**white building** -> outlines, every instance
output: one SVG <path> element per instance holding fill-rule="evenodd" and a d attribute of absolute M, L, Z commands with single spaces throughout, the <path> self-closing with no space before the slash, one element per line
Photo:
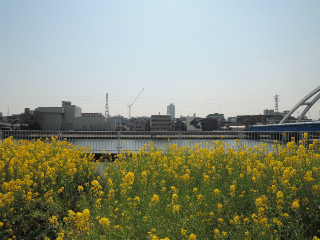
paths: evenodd
<path fill-rule="evenodd" d="M 62 101 L 62 107 L 39 107 L 34 110 L 43 113 L 43 119 L 41 122 L 41 126 L 42 130 L 64 130 L 62 131 L 71 130 L 80 130 L 84 131 L 91 130 L 100 130 L 115 131 L 115 121 L 110 119 L 105 118 L 102 114 L 82 114 L 82 111 L 80 107 L 73 105 L 68 101 Z"/>

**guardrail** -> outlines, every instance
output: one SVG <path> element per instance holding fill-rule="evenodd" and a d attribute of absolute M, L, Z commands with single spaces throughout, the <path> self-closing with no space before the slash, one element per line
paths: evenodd
<path fill-rule="evenodd" d="M 164 149 L 170 144 L 177 144 L 178 147 L 183 146 L 187 146 L 194 147 L 195 144 L 204 146 L 211 148 L 216 140 L 222 141 L 231 148 L 242 146 L 253 147 L 262 143 L 267 143 L 271 146 L 276 139 L 281 144 L 285 144 L 293 138 L 297 141 L 303 139 L 304 132 L 288 132 L 284 133 L 278 132 L 259 132 L 237 131 L 190 132 L 166 131 L 79 131 L 40 131 L 18 130 L 0 130 L 0 140 L 11 137 L 15 140 L 34 140 L 55 137 L 59 140 L 64 140 L 83 147 L 91 146 L 91 149 L 96 153 L 100 153 L 104 151 L 107 153 L 119 153 L 126 150 L 138 152 L 140 148 L 153 142 L 158 147 Z M 307 132 L 309 136 L 309 141 L 316 139 L 320 140 L 320 132 Z M 236 139 L 239 139 L 239 144 L 236 144 Z"/>

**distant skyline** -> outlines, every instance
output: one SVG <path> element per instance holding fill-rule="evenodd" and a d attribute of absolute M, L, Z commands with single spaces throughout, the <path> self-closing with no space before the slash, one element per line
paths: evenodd
<path fill-rule="evenodd" d="M 0 6 L 0 112 L 6 115 L 9 107 L 10 115 L 22 113 L 25 108 L 34 109 L 38 107 L 61 106 L 61 101 L 69 101 L 82 108 L 82 112 L 105 112 L 105 94 L 109 94 L 109 111 L 111 116 L 118 115 L 128 116 L 128 105 L 132 103 L 142 89 L 144 90 L 131 109 L 131 116 L 149 116 L 160 113 L 165 115 L 170 102 L 175 105 L 176 117 L 196 115 L 202 117 L 212 113 L 223 113 L 227 117 L 249 114 L 263 114 L 263 109 L 275 109 L 274 96 L 279 95 L 279 112 L 289 110 L 306 95 L 320 85 L 320 1 L 316 0 L 301 1 L 297 0 L 288 1 L 282 0 L 258 1 L 252 0 L 238 1 L 234 0 L 218 1 L 211 0 L 195 1 L 187 0 L 183 1 L 171 0 L 157 1 L 99 0 L 95 1 L 73 0 L 42 1 L 2 0 Z M 316 103 L 307 116 L 313 119 L 320 119 L 320 103 Z"/>

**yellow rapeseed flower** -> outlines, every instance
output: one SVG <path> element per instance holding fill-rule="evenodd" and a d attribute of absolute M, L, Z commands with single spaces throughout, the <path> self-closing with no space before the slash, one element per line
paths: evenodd
<path fill-rule="evenodd" d="M 278 191 L 277 194 L 277 199 L 279 199 L 283 198 L 283 193 L 280 191 Z"/>
<path fill-rule="evenodd" d="M 152 198 L 152 202 L 157 203 L 160 201 L 159 196 L 155 194 L 154 194 Z"/>
<path fill-rule="evenodd" d="M 109 227 L 110 226 L 110 222 L 108 218 L 101 218 L 99 221 L 100 225 L 105 228 Z"/>
<path fill-rule="evenodd" d="M 215 188 L 214 193 L 216 196 L 220 194 L 220 190 L 219 189 L 216 189 Z"/>
<path fill-rule="evenodd" d="M 178 205 L 173 205 L 173 213 L 177 212 L 178 214 L 180 211 L 180 207 L 182 206 Z"/>
<path fill-rule="evenodd" d="M 130 173 L 129 171 L 125 177 L 125 182 L 126 182 L 131 185 L 133 184 L 134 180 L 134 173 L 130 171 Z"/>
<path fill-rule="evenodd" d="M 178 196 L 175 192 L 172 196 L 172 201 L 173 203 L 177 201 L 178 200 Z"/>
<path fill-rule="evenodd" d="M 190 233 L 189 240 L 196 240 L 197 239 L 195 234 L 191 234 Z"/>
<path fill-rule="evenodd" d="M 299 205 L 300 200 L 299 199 L 295 199 L 292 204 L 292 207 L 291 208 L 295 211 L 299 209 L 300 207 L 300 203 Z"/>

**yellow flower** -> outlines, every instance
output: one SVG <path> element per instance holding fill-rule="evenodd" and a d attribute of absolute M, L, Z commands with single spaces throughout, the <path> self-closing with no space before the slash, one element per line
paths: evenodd
<path fill-rule="evenodd" d="M 237 214 L 234 218 L 234 223 L 236 224 L 240 224 L 240 219 L 238 215 Z"/>
<path fill-rule="evenodd" d="M 129 171 L 125 177 L 125 180 L 124 181 L 131 185 L 133 184 L 134 180 L 134 173 L 130 171 L 130 173 Z"/>
<path fill-rule="evenodd" d="M 188 232 L 183 228 L 181 228 L 181 236 L 186 236 L 186 232 Z"/>
<path fill-rule="evenodd" d="M 190 177 L 189 178 L 189 174 L 185 174 L 182 176 L 183 180 L 187 182 L 188 181 Z"/>
<path fill-rule="evenodd" d="M 248 224 L 250 221 L 248 217 L 244 218 L 246 219 L 243 219 L 244 224 Z"/>
<path fill-rule="evenodd" d="M 173 213 L 178 212 L 179 214 L 180 209 L 180 205 L 174 205 L 173 208 Z"/>
<path fill-rule="evenodd" d="M 110 222 L 108 218 L 101 218 L 99 221 L 100 225 L 105 228 L 109 227 L 110 226 Z"/>
<path fill-rule="evenodd" d="M 308 171 L 307 173 L 306 171 L 306 174 L 304 178 L 306 181 L 311 182 L 315 180 L 312 178 L 312 171 Z"/>
<path fill-rule="evenodd" d="M 178 200 L 178 195 L 174 193 L 172 196 L 172 201 L 173 203 Z"/>
<path fill-rule="evenodd" d="M 201 194 L 199 195 L 197 195 L 197 199 L 200 203 L 203 199 L 205 197 Z"/>
<path fill-rule="evenodd" d="M 214 232 L 214 239 L 219 239 L 220 237 L 220 231 L 217 229 L 215 229 Z"/>
<path fill-rule="evenodd" d="M 137 195 L 134 199 L 135 201 L 140 202 L 140 197 L 138 196 Z"/>
<path fill-rule="evenodd" d="M 196 240 L 196 235 L 194 234 L 190 234 L 189 239 L 190 240 Z"/>
<path fill-rule="evenodd" d="M 219 189 L 216 189 L 215 188 L 214 193 L 216 196 L 220 194 L 220 190 Z"/>
<path fill-rule="evenodd" d="M 235 185 L 231 185 L 230 188 L 230 195 L 233 196 L 235 195 L 235 189 L 236 189 Z"/>
<path fill-rule="evenodd" d="M 154 194 L 152 198 L 152 202 L 157 203 L 160 201 L 159 196 L 155 194 Z"/>
<path fill-rule="evenodd" d="M 277 194 L 277 199 L 283 198 L 283 193 L 280 191 L 278 191 Z"/>
<path fill-rule="evenodd" d="M 58 191 L 58 193 L 62 193 L 64 189 L 64 187 L 61 187 Z"/>
<path fill-rule="evenodd" d="M 148 172 L 144 171 L 141 173 L 142 178 L 145 180 L 147 177 L 147 173 Z"/>
<path fill-rule="evenodd" d="M 261 219 L 260 220 L 260 224 L 263 226 L 268 226 L 268 222 L 267 218 L 263 218 Z"/>
<path fill-rule="evenodd" d="M 81 186 L 78 186 L 78 191 L 80 194 L 83 190 L 84 192 L 84 190 L 83 186 L 79 185 Z"/>
<path fill-rule="evenodd" d="M 204 179 L 204 183 L 209 183 L 209 176 L 205 174 L 203 175 Z"/>
<path fill-rule="evenodd" d="M 223 205 L 219 203 L 217 206 L 218 211 L 222 211 Z"/>
<path fill-rule="evenodd" d="M 290 207 L 294 210 L 298 210 L 300 207 L 300 203 L 299 205 L 300 200 L 299 199 L 295 199 L 292 204 L 292 207 Z"/>
<path fill-rule="evenodd" d="M 57 217 L 53 215 L 53 216 L 49 218 L 49 221 L 53 226 L 55 228 L 59 225 Z"/>

